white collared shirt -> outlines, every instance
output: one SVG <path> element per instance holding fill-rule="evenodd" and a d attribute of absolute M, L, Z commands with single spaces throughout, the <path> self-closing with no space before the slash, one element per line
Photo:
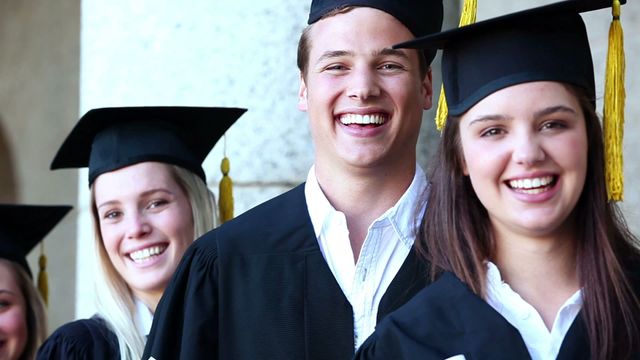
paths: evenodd
<path fill-rule="evenodd" d="M 140 335 L 146 338 L 150 332 L 152 324 L 153 318 L 153 314 L 151 311 L 143 302 L 136 298 L 135 301 L 136 310 L 135 313 L 135 322 L 136 328 Z"/>
<path fill-rule="evenodd" d="M 511 289 L 509 285 L 503 282 L 499 270 L 495 264 L 487 262 L 487 302 L 511 324 L 519 331 L 533 360 L 556 359 L 565 336 L 582 307 L 582 295 L 580 289 L 567 299 L 558 312 L 550 332 L 545 325 L 540 315 L 534 308 Z"/>
<path fill-rule="evenodd" d="M 426 206 L 427 184 L 425 175 L 422 169 L 417 165 L 412 183 L 395 205 L 384 213 L 370 225 L 358 259 L 355 265 L 345 216 L 342 212 L 335 210 L 322 191 L 317 180 L 314 166 L 310 169 L 305 187 L 305 195 L 309 213 L 322 254 L 338 283 L 353 309 L 355 346 L 356 350 L 375 329 L 378 307 L 381 299 L 411 250 L 421 218 Z"/>

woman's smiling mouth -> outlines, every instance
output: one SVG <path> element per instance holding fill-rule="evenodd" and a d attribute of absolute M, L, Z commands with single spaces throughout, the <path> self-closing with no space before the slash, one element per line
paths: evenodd
<path fill-rule="evenodd" d="M 149 247 L 129 253 L 130 259 L 137 263 L 143 263 L 147 261 L 153 257 L 157 256 L 163 253 L 166 249 L 168 245 L 156 245 Z"/>
<path fill-rule="evenodd" d="M 554 175 L 552 176 L 548 176 L 527 178 L 523 178 L 519 179 L 509 180 L 505 182 L 509 187 L 517 192 L 532 195 L 541 193 L 553 187 L 557 181 L 558 176 Z"/>

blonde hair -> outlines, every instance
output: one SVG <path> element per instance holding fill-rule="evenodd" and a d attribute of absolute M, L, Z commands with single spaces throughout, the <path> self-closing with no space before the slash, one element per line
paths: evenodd
<path fill-rule="evenodd" d="M 30 360 L 34 359 L 38 348 L 46 338 L 47 334 L 47 321 L 45 305 L 31 278 L 23 268 L 16 263 L 5 259 L 0 259 L 0 261 L 8 265 L 10 271 L 14 274 L 14 278 L 18 286 L 25 301 L 26 308 L 27 338 L 24 351 L 19 358 L 21 360 Z"/>
<path fill-rule="evenodd" d="M 95 254 L 99 270 L 96 279 L 96 299 L 97 313 L 114 333 L 118 340 L 120 359 L 141 359 L 146 340 L 138 331 L 134 321 L 136 308 L 134 297 L 130 288 L 112 264 L 107 253 L 101 236 L 97 211 L 95 201 L 95 194 L 93 186 L 91 192 L 91 205 L 95 236 Z M 194 230 L 194 239 L 198 238 L 208 231 L 214 228 L 219 223 L 216 211 L 215 198 L 202 179 L 190 171 L 178 166 L 165 164 L 175 180 L 186 195 L 191 206 Z"/>

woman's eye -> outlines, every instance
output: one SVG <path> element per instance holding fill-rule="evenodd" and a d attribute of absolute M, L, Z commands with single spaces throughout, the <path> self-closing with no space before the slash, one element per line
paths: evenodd
<path fill-rule="evenodd" d="M 122 212 L 113 210 L 114 211 L 109 211 L 104 214 L 103 218 L 111 220 L 116 219 L 121 216 L 121 213 Z"/>
<path fill-rule="evenodd" d="M 563 122 L 559 121 L 546 121 L 548 122 L 543 123 L 541 127 L 541 129 L 545 130 L 546 129 L 561 129 L 566 128 L 566 126 Z"/>
<path fill-rule="evenodd" d="M 12 304 L 8 301 L 4 300 L 0 300 L 0 311 L 1 311 L 6 308 L 10 306 Z"/>
<path fill-rule="evenodd" d="M 503 130 L 499 128 L 491 128 L 486 130 L 481 133 L 481 137 L 489 137 L 499 135 L 503 133 Z"/>
<path fill-rule="evenodd" d="M 163 199 L 152 200 L 148 205 L 148 208 L 151 209 L 160 207 L 168 203 L 168 201 Z"/>

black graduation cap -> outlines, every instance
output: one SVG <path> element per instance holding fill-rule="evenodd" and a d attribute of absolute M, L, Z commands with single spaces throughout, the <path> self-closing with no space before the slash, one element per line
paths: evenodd
<path fill-rule="evenodd" d="M 237 108 L 202 107 L 115 107 L 90 110 L 79 120 L 58 151 L 51 164 L 51 169 L 89 167 L 89 185 L 101 174 L 141 162 L 156 161 L 181 166 L 193 172 L 206 181 L 205 173 L 201 165 L 204 160 L 217 141 L 247 109 Z"/>
<path fill-rule="evenodd" d="M 26 260 L 28 254 L 58 223 L 72 208 L 71 206 L 46 206 L 30 205 L 0 204 L 0 258 L 6 259 L 15 262 L 24 268 L 31 277 L 32 275 Z"/>
<path fill-rule="evenodd" d="M 612 6 L 612 0 L 569 0 L 514 13 L 469 25 L 395 45 L 394 48 L 443 49 L 442 66 L 442 74 L 449 114 L 460 115 L 486 96 L 500 89 L 520 83 L 538 81 L 559 81 L 582 87 L 595 102 L 595 86 L 591 53 L 584 22 L 578 13 Z"/>
<path fill-rule="evenodd" d="M 330 12 L 337 9 L 348 6 L 369 7 L 383 11 L 393 16 L 406 26 L 412 33 L 416 37 L 439 32 L 441 29 L 443 18 L 443 9 L 442 0 L 312 0 L 308 22 L 309 26 L 314 23 Z M 437 51 L 429 49 L 424 52 L 428 63 L 432 61 Z"/>

